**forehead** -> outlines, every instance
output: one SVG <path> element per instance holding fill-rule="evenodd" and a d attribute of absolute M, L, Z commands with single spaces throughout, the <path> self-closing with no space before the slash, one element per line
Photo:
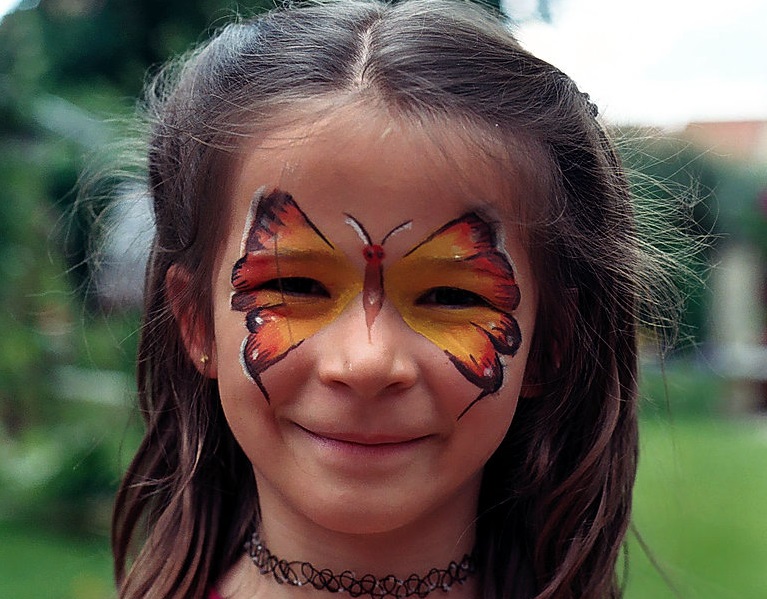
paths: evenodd
<path fill-rule="evenodd" d="M 510 216 L 530 194 L 527 171 L 495 137 L 475 127 L 451 123 L 414 123 L 392 117 L 379 109 L 347 106 L 319 116 L 315 115 L 295 121 L 245 145 L 236 178 L 232 210 L 233 224 L 241 223 L 253 194 L 262 187 L 276 187 L 290 193 L 319 225 L 338 219 L 339 212 L 349 213 L 369 224 L 371 235 L 389 230 L 405 219 L 427 228 L 434 227 L 469 211 L 485 214 L 492 220 L 511 221 Z"/>

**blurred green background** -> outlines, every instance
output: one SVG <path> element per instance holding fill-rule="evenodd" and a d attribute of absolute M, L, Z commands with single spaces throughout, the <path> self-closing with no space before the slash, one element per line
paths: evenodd
<path fill-rule="evenodd" d="M 0 597 L 73 598 L 113 597 L 108 532 L 112 495 L 141 435 L 132 376 L 138 325 L 136 290 L 141 279 L 141 251 L 150 227 L 132 212 L 121 212 L 117 202 L 141 204 L 140 186 L 130 184 L 131 164 L 121 164 L 119 139 L 125 138 L 146 71 L 185 49 L 234 13 L 234 2 L 192 1 L 43 0 L 23 3 L 0 24 L 0 298 Z M 632 599 L 658 597 L 763 599 L 767 594 L 767 386 L 762 365 L 765 335 L 763 282 L 767 257 L 767 158 L 708 152 L 706 135 L 725 136 L 713 124 L 699 123 L 672 134 L 635 127 L 616 131 L 639 196 L 671 203 L 690 234 L 713 233 L 707 248 L 687 264 L 694 275 L 679 281 L 690 300 L 684 312 L 681 348 L 661 362 L 649 341 L 643 359 L 640 471 L 636 491 L 635 526 L 641 538 L 631 534 L 626 596 Z M 118 240 L 96 236 L 92 218 L 111 206 L 113 215 L 133 222 Z M 96 165 L 85 203 L 77 203 L 78 178 L 86 165 Z M 752 310 L 733 309 L 733 296 L 748 296 Z M 259 11 L 263 5 L 238 3 L 239 12 Z M 732 280 L 709 269 L 716 262 L 724 273 L 741 272 Z M 719 289 L 746 280 L 743 293 Z M 115 258 L 131 256 L 128 267 Z"/>

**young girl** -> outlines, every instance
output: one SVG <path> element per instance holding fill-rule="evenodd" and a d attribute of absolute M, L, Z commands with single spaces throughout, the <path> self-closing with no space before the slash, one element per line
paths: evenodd
<path fill-rule="evenodd" d="M 649 260 L 637 240 L 630 193 L 618 159 L 587 96 L 557 69 L 522 50 L 504 25 L 477 7 L 443 0 L 411 0 L 393 5 L 345 0 L 280 10 L 226 27 L 176 69 L 170 69 L 149 91 L 154 125 L 149 146 L 149 179 L 157 230 L 146 279 L 146 311 L 139 354 L 138 380 L 147 433 L 116 498 L 113 545 L 120 598 L 315 598 L 341 591 L 355 597 L 439 597 L 480 599 L 606 598 L 621 596 L 614 572 L 629 520 L 637 453 L 636 400 L 636 316 Z"/>

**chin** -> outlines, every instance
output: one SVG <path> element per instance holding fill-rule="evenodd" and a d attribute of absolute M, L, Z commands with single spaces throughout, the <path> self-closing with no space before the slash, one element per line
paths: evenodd
<path fill-rule="evenodd" d="M 320 496 L 307 497 L 305 504 L 305 514 L 317 525 L 329 531 L 350 535 L 373 535 L 384 536 L 388 534 L 405 535 L 413 531 L 429 531 L 434 525 L 443 526 L 446 518 L 456 521 L 471 521 L 476 513 L 476 497 L 479 486 L 472 481 L 468 485 L 453 489 L 443 489 L 439 492 L 423 493 L 425 485 L 418 488 L 382 488 L 378 486 L 348 489 L 340 491 L 336 488 Z"/>
<path fill-rule="evenodd" d="M 343 498 L 314 501 L 307 511 L 307 516 L 317 525 L 329 531 L 352 535 L 381 535 L 405 528 L 421 519 L 422 515 L 412 501 L 385 501 L 383 497 L 360 496 L 356 494 L 345 494 Z"/>

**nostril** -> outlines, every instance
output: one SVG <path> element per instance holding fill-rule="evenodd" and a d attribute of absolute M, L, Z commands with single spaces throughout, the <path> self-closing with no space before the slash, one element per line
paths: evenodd
<path fill-rule="evenodd" d="M 370 398 L 408 388 L 415 383 L 417 375 L 417 357 L 412 344 L 414 332 L 404 322 L 392 306 L 384 302 L 382 311 L 371 329 L 367 325 L 367 313 L 363 297 L 361 302 L 352 302 L 339 319 L 323 330 L 315 345 L 317 374 L 321 383 L 339 390 L 343 387 L 362 398 Z"/>
<path fill-rule="evenodd" d="M 417 380 L 416 368 L 412 361 L 398 351 L 375 344 L 370 345 L 365 339 L 363 348 L 351 351 L 344 357 L 342 347 L 338 353 L 330 351 L 326 352 L 318 368 L 318 376 L 324 385 L 347 388 L 360 398 L 373 398 L 410 388 Z"/>

